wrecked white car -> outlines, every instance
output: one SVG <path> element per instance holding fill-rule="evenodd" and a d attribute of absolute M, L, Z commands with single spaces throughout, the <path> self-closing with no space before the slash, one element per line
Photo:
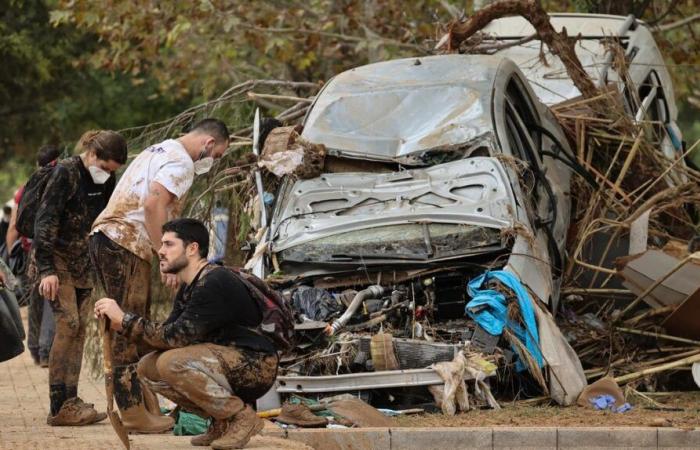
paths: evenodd
<path fill-rule="evenodd" d="M 500 56 L 445 55 L 383 62 L 352 69 L 333 78 L 317 96 L 304 121 L 300 139 L 324 146 L 326 154 L 320 174 L 309 178 L 283 176 L 272 209 L 264 212 L 270 221 L 248 266 L 286 292 L 298 316 L 299 351 L 283 360 L 276 393 L 314 393 L 442 384 L 444 380 L 429 365 L 452 359 L 466 344 L 493 359 L 476 361 L 483 369 L 463 372 L 464 377 L 492 375 L 496 366 L 515 361 L 517 371 L 528 365 L 522 349 L 529 349 L 531 372 L 538 373 L 543 365 L 560 372 L 548 380 L 551 394 L 559 403 L 571 403 L 585 383 L 579 362 L 544 308 L 555 306 L 559 298 L 560 274 L 570 211 L 571 150 L 550 111 L 538 101 L 522 73 L 511 60 Z M 478 296 L 488 295 L 498 289 L 512 301 L 507 313 L 521 318 L 506 346 L 499 347 L 500 336 L 493 330 L 488 302 L 469 305 Z M 483 291 L 473 280 L 484 280 Z"/>
<path fill-rule="evenodd" d="M 665 156 L 671 160 L 678 159 L 683 152 L 682 134 L 676 122 L 678 114 L 671 77 L 651 31 L 644 22 L 632 16 L 625 17 L 612 15 L 559 13 L 550 15 L 550 21 L 555 30 L 560 31 L 565 28 L 569 37 L 577 37 L 576 54 L 589 77 L 599 88 L 610 86 L 622 94 L 626 113 L 637 121 L 647 120 L 654 125 L 648 134 L 657 139 Z M 567 74 L 562 62 L 535 38 L 535 31 L 531 24 L 521 16 L 496 19 L 482 30 L 487 35 L 500 42 L 517 44 L 499 50 L 497 54 L 510 59 L 521 69 L 536 95 L 545 105 L 552 106 L 575 98 L 581 95 Z M 625 68 L 623 76 L 616 68 L 613 60 L 618 49 L 624 54 Z M 619 48 L 610 44 L 619 42 Z"/>

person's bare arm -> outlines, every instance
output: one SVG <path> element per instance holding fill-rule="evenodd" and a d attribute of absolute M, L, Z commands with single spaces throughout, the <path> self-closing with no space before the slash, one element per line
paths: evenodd
<path fill-rule="evenodd" d="M 167 207 L 175 200 L 175 195 L 170 192 L 163 186 L 159 183 L 154 181 L 149 184 L 149 192 L 144 202 L 145 223 L 145 227 L 151 242 L 152 247 L 156 252 L 161 244 L 162 233 L 161 229 L 168 219 Z"/>
<path fill-rule="evenodd" d="M 12 246 L 17 239 L 19 239 L 19 233 L 16 228 L 17 212 L 19 206 L 14 206 L 12 209 L 9 225 L 6 236 L 6 247 L 8 252 L 11 250 Z"/>

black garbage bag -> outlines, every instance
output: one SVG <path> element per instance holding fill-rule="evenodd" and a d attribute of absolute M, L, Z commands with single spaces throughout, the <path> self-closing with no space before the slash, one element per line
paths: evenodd
<path fill-rule="evenodd" d="M 342 303 L 331 295 L 328 291 L 318 288 L 313 288 L 306 286 L 301 286 L 294 292 L 292 297 L 294 310 L 298 313 L 305 315 L 308 319 L 319 321 L 327 321 L 330 317 L 342 310 Z"/>
<path fill-rule="evenodd" d="M 17 301 L 13 293 L 5 287 L 0 287 L 0 362 L 8 360 L 22 353 L 24 350 L 23 340 L 25 339 L 25 332 L 23 326 Z"/>

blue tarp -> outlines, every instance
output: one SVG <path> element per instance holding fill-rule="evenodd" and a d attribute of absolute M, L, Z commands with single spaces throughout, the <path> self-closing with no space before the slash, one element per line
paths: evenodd
<path fill-rule="evenodd" d="M 506 326 L 523 343 L 537 363 L 540 368 L 544 365 L 539 343 L 539 337 L 532 300 L 527 291 L 516 276 L 509 272 L 502 270 L 489 271 L 470 281 L 467 286 L 468 293 L 472 299 L 466 306 L 465 311 L 472 318 L 486 331 L 495 336 L 500 336 Z M 503 293 L 488 289 L 481 289 L 482 285 L 495 278 L 517 295 L 520 312 L 526 328 L 508 319 L 506 298 Z M 522 371 L 527 368 L 519 359 L 516 363 L 516 371 Z M 518 354 L 517 348 L 512 349 Z"/>

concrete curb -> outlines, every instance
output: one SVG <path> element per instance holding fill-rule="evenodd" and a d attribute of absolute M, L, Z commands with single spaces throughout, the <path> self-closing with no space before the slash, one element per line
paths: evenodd
<path fill-rule="evenodd" d="M 700 428 L 689 431 L 673 428 L 625 427 L 483 427 L 477 428 L 451 427 L 411 428 L 395 428 L 319 429 L 265 430 L 264 435 L 281 437 L 298 441 L 320 450 L 359 450 L 363 449 L 382 450 L 420 450 L 437 449 L 441 450 L 486 449 L 597 449 L 603 448 L 616 449 L 700 449 Z"/>

